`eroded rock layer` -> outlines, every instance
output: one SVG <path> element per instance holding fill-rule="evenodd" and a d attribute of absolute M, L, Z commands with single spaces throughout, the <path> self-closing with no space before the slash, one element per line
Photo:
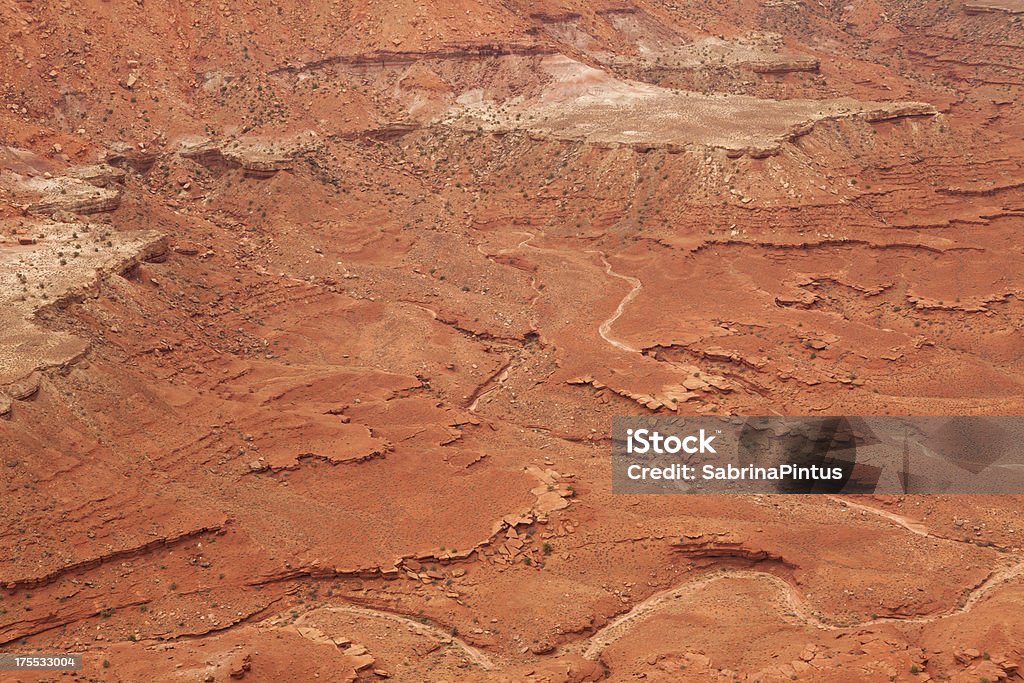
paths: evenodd
<path fill-rule="evenodd" d="M 1019 414 L 1024 408 L 1024 91 L 1021 7 L 1010 0 L 960 3 L 634 2 L 107 3 L 0 3 L 0 325 L 0 651 L 84 653 L 79 680 L 720 681 L 1020 680 L 1024 559 L 1019 497 L 627 497 L 609 492 L 609 418 L 624 414 Z"/>

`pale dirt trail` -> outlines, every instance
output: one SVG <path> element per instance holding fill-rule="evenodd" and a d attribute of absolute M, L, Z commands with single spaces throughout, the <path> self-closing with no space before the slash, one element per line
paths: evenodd
<path fill-rule="evenodd" d="M 549 249 L 545 249 L 531 245 L 530 242 L 537 236 L 533 233 L 522 231 L 515 231 L 511 233 L 526 236 L 515 247 L 502 249 L 492 254 L 487 253 L 479 243 L 476 246 L 477 251 L 486 258 L 490 259 L 496 256 L 509 254 L 519 250 L 528 249 L 540 252 L 561 253 L 556 250 Z"/>
<path fill-rule="evenodd" d="M 614 324 L 621 316 L 626 308 L 636 297 L 642 289 L 642 283 L 638 278 L 621 274 L 614 271 L 604 252 L 596 250 L 588 250 L 584 253 L 598 254 L 604 267 L 606 275 L 626 281 L 631 285 L 631 289 L 621 300 L 613 314 L 599 325 L 598 331 L 601 338 L 616 349 L 630 353 L 639 353 L 640 350 L 613 337 L 610 330 Z M 500 255 L 526 249 L 543 253 L 549 253 L 564 256 L 564 252 L 558 250 L 535 247 L 531 243 L 537 235 L 527 232 L 519 232 L 515 233 L 526 237 L 513 248 L 499 250 L 496 254 Z M 478 244 L 477 251 L 486 257 L 491 258 Z M 534 283 L 535 291 L 539 297 L 539 291 Z"/>
<path fill-rule="evenodd" d="M 394 613 L 351 605 L 342 606 L 320 607 L 305 613 L 295 621 L 296 626 L 304 622 L 309 615 L 322 612 L 342 613 L 391 621 L 403 625 L 419 635 L 432 638 L 446 644 L 451 644 L 459 650 L 469 662 L 485 670 L 493 670 L 495 666 L 493 661 L 482 651 L 470 645 L 461 639 L 437 627 L 419 622 L 411 618 Z"/>
<path fill-rule="evenodd" d="M 872 514 L 879 516 L 892 521 L 903 528 L 917 535 L 944 540 L 950 540 L 943 537 L 932 534 L 923 523 L 895 513 L 854 502 L 846 498 L 829 495 L 829 499 L 844 505 Z"/>
<path fill-rule="evenodd" d="M 673 588 L 654 594 L 608 624 L 586 640 L 572 646 L 572 650 L 582 650 L 582 656 L 592 660 L 598 658 L 606 648 L 658 611 L 671 606 L 681 599 L 699 591 L 713 582 L 729 578 L 743 578 L 768 582 L 779 591 L 788 618 L 798 624 L 824 630 L 841 630 L 887 623 L 926 624 L 968 612 L 983 598 L 998 587 L 1024 575 L 1024 561 L 1019 561 L 996 568 L 978 585 L 966 592 L 956 604 L 940 612 L 916 616 L 899 616 L 879 617 L 852 624 L 832 623 L 815 612 L 793 585 L 776 575 L 756 570 L 721 570 L 693 579 Z M 886 519 L 916 535 L 946 541 L 955 540 L 933 534 L 923 523 L 895 513 L 858 503 L 836 496 L 827 496 L 833 501 Z"/>
<path fill-rule="evenodd" d="M 966 593 L 958 604 L 938 613 L 916 616 L 879 617 L 854 624 L 833 624 L 822 618 L 807 604 L 803 596 L 789 583 L 779 577 L 769 573 L 749 570 L 731 570 L 712 573 L 651 596 L 607 625 L 584 642 L 583 657 L 595 660 L 605 648 L 657 611 L 670 606 L 678 600 L 718 580 L 735 577 L 767 581 L 780 591 L 785 607 L 797 623 L 823 630 L 839 630 L 888 623 L 905 623 L 926 624 L 967 612 L 995 588 L 1024 574 L 1024 562 L 1019 561 L 1014 564 L 997 568 L 981 583 Z M 835 496 L 827 496 L 833 501 L 887 519 L 915 535 L 947 541 L 952 540 L 934 534 L 922 523 L 907 517 Z"/>
<path fill-rule="evenodd" d="M 529 244 L 535 238 L 535 234 L 526 232 L 520 232 L 517 234 L 526 235 L 526 239 L 522 240 L 517 246 L 517 249 L 523 249 L 527 248 L 532 249 L 538 251 L 543 251 L 542 249 L 533 246 Z"/>
<path fill-rule="evenodd" d="M 632 353 L 640 353 L 639 349 L 614 339 L 611 335 L 611 327 L 623 313 L 627 305 L 633 301 L 642 289 L 642 282 L 637 278 L 617 273 L 613 270 L 604 253 L 599 251 L 590 251 L 586 253 L 598 253 L 605 268 L 606 274 L 625 281 L 631 284 L 632 288 L 620 302 L 614 313 L 599 325 L 599 334 L 608 343 L 620 350 Z"/>
<path fill-rule="evenodd" d="M 795 616 L 800 623 L 822 629 L 836 628 L 821 620 L 808 606 L 792 586 L 779 577 L 765 572 L 742 570 L 730 570 L 711 573 L 662 592 L 653 595 L 611 622 L 581 644 L 585 646 L 581 655 L 587 659 L 595 659 L 609 646 L 662 608 L 666 608 L 681 599 L 704 588 L 710 584 L 728 578 L 745 578 L 770 582 L 781 591 L 786 606 Z"/>
<path fill-rule="evenodd" d="M 616 618 L 595 633 L 589 638 L 574 646 L 583 648 L 582 656 L 587 659 L 596 660 L 603 650 L 649 617 L 666 603 L 673 602 L 718 580 L 723 577 L 716 574 L 710 574 L 656 594 L 639 603 L 626 613 Z"/>
<path fill-rule="evenodd" d="M 573 646 L 573 650 L 582 649 L 582 656 L 593 661 L 609 646 L 658 611 L 699 590 L 714 582 L 729 578 L 743 578 L 766 581 L 779 590 L 791 621 L 822 630 L 844 630 L 885 623 L 903 623 L 926 624 L 968 612 L 984 597 L 997 587 L 1024 575 L 1024 561 L 996 569 L 980 584 L 968 592 L 958 604 L 938 613 L 907 617 L 879 617 L 852 624 L 838 624 L 830 623 L 818 615 L 792 585 L 777 576 L 764 572 L 748 570 L 731 570 L 712 573 L 651 596 L 608 624 L 586 640 Z"/>
<path fill-rule="evenodd" d="M 436 320 L 438 319 L 438 315 L 437 311 L 422 304 L 413 301 L 400 299 L 399 302 L 408 304 L 413 306 L 431 315 L 432 319 Z"/>

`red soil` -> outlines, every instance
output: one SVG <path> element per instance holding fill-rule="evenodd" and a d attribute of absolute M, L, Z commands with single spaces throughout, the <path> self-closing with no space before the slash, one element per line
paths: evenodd
<path fill-rule="evenodd" d="M 0 3 L 0 101 L 0 651 L 83 652 L 87 665 L 73 680 L 219 680 L 582 681 L 586 680 L 743 681 L 1017 680 L 1024 635 L 1019 497 L 641 497 L 610 494 L 609 418 L 624 414 L 1019 414 L 1024 408 L 1024 144 L 1024 34 L 1014 4 L 873 1 L 827 6 L 792 2 L 412 2 L 22 3 Z M 5 674 L 12 680 L 53 680 L 53 675 Z"/>

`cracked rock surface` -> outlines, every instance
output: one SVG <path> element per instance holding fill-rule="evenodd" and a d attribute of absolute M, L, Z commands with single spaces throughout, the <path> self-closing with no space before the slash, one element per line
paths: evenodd
<path fill-rule="evenodd" d="M 1019 1 L 811 3 L 427 1 L 126 3 L 74 3 L 0 3 L 0 504 L 0 652 L 83 652 L 86 668 L 60 680 L 345 681 L 1016 681 L 1024 649 L 1024 540 L 1019 497 L 612 496 L 608 429 L 615 414 L 1024 414 L 1024 84 Z"/>

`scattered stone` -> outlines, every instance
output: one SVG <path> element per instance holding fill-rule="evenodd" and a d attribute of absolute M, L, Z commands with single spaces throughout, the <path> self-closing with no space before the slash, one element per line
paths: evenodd
<path fill-rule="evenodd" d="M 360 671 L 372 667 L 375 662 L 375 658 L 368 654 L 364 654 L 362 655 L 350 656 L 349 662 L 353 669 Z"/>
<path fill-rule="evenodd" d="M 232 679 L 242 679 L 251 669 L 251 657 L 248 653 L 244 655 L 236 656 L 229 665 L 229 674 Z"/>
<path fill-rule="evenodd" d="M 30 399 L 38 393 L 40 386 L 40 378 L 38 373 L 31 373 L 31 374 L 13 383 L 7 385 L 5 392 L 11 399 L 21 401 Z"/>

